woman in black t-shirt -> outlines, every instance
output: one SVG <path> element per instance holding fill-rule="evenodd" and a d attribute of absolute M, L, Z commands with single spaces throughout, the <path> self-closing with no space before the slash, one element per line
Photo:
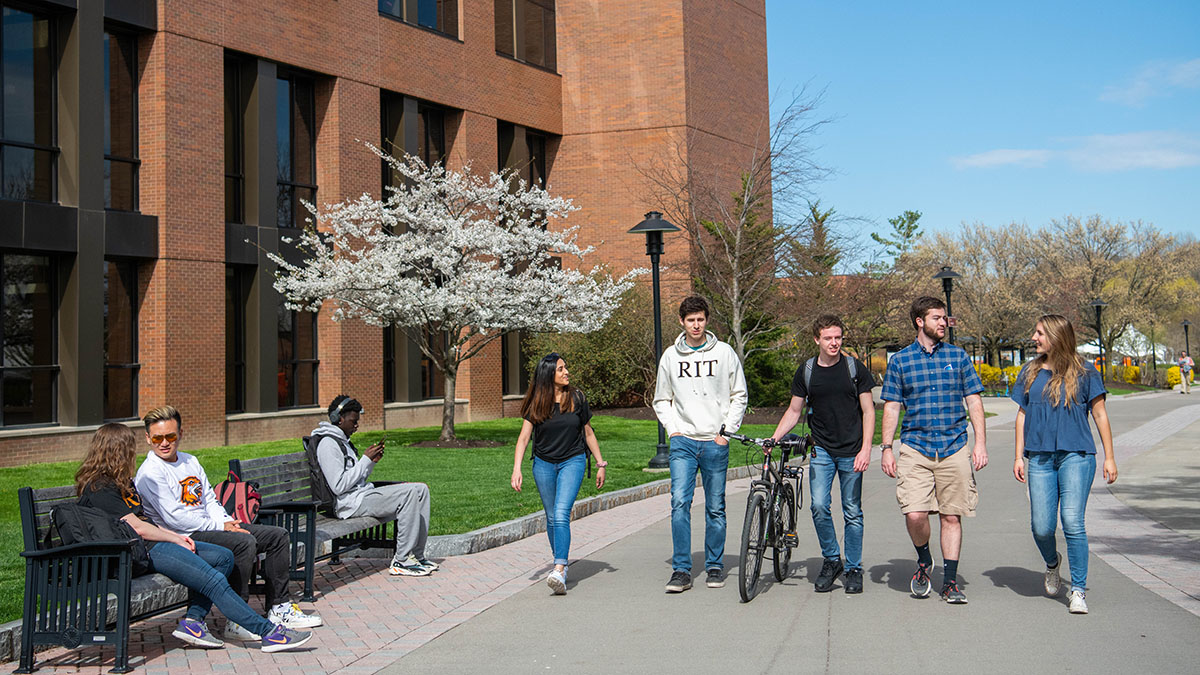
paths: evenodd
<path fill-rule="evenodd" d="M 263 652 L 270 652 L 293 649 L 307 642 L 311 635 L 273 624 L 255 612 L 230 586 L 226 577 L 234 566 L 234 555 L 229 549 L 210 543 L 194 541 L 191 537 L 177 534 L 154 525 L 144 516 L 141 501 L 132 480 L 135 472 L 136 439 L 132 430 L 125 425 L 109 423 L 99 428 L 91 440 L 88 451 L 74 479 L 80 504 L 101 510 L 129 524 L 137 534 L 148 542 L 151 570 L 189 588 L 189 608 L 172 635 L 190 644 L 208 648 L 224 647 L 224 643 L 209 632 L 204 619 L 215 603 L 228 618 L 261 637 Z"/>
<path fill-rule="evenodd" d="M 539 362 L 521 407 L 523 425 L 516 443 L 511 485 L 517 491 L 521 490 L 523 476 L 521 467 L 527 444 L 533 439 L 533 474 L 546 514 L 547 532 L 554 558 L 554 569 L 548 574 L 547 583 L 556 595 L 565 594 L 570 538 L 570 515 L 581 486 L 586 464 L 585 457 L 589 450 L 596 460 L 597 467 L 596 488 L 600 489 L 605 481 L 607 463 L 602 458 L 596 437 L 590 423 L 591 414 L 584 394 L 570 386 L 570 376 L 565 363 L 557 353 L 550 353 Z"/>

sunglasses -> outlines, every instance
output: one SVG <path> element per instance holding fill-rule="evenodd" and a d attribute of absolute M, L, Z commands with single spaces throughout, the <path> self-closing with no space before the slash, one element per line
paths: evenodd
<path fill-rule="evenodd" d="M 163 435 L 155 435 L 150 437 L 151 442 L 156 445 L 161 444 L 165 440 L 166 442 L 173 443 L 178 440 L 178 434 L 173 432 Z"/>

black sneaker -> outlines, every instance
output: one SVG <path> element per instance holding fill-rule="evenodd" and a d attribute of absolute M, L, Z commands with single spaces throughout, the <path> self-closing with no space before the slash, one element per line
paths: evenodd
<path fill-rule="evenodd" d="M 712 568 L 707 570 L 706 585 L 709 588 L 722 588 L 725 584 L 725 578 L 723 569 L 719 568 Z"/>
<path fill-rule="evenodd" d="M 827 592 L 832 590 L 834 582 L 843 573 L 843 564 L 840 557 L 836 559 L 825 559 L 823 563 L 822 568 L 814 584 L 815 592 Z"/>
<path fill-rule="evenodd" d="M 688 590 L 692 588 L 692 580 L 689 572 L 679 570 L 675 570 L 672 574 L 666 586 L 666 592 L 671 593 L 679 593 Z"/>
<path fill-rule="evenodd" d="M 931 591 L 931 583 L 929 575 L 930 565 L 918 563 L 917 569 L 912 578 L 910 584 L 910 590 L 914 596 L 923 598 L 928 596 Z"/>
<path fill-rule="evenodd" d="M 956 581 L 951 581 L 943 586 L 940 594 L 941 598 L 949 604 L 967 604 L 967 599 L 964 593 L 959 589 Z"/>
<path fill-rule="evenodd" d="M 858 594 L 863 592 L 863 573 L 861 568 L 846 570 L 844 585 L 844 590 L 846 594 Z"/>

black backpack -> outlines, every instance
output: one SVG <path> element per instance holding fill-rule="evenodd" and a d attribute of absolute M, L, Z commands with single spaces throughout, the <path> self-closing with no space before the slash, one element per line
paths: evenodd
<path fill-rule="evenodd" d="M 135 576 L 147 573 L 152 566 L 145 540 L 127 523 L 112 517 L 108 512 L 95 508 L 72 503 L 65 503 L 53 507 L 50 513 L 50 518 L 62 541 L 65 545 L 94 542 L 107 542 L 133 540 L 132 554 L 133 572 Z"/>
<path fill-rule="evenodd" d="M 333 438 L 336 442 L 338 439 L 334 436 L 322 434 L 323 435 L 304 436 L 302 440 L 306 457 L 310 472 L 310 478 L 312 486 L 313 499 L 321 503 L 320 511 L 333 516 L 336 506 L 336 496 L 330 487 L 321 469 L 317 453 L 317 446 L 322 438 Z"/>

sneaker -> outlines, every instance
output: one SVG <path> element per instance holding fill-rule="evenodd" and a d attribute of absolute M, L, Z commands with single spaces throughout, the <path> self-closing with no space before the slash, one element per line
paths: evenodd
<path fill-rule="evenodd" d="M 863 592 L 863 573 L 861 568 L 846 570 L 844 585 L 844 590 L 846 594 L 858 594 Z"/>
<path fill-rule="evenodd" d="M 1048 566 L 1044 574 L 1044 590 L 1047 597 L 1057 597 L 1061 590 L 1061 578 L 1059 572 L 1061 561 L 1061 555 L 1058 555 L 1056 562 L 1052 567 Z"/>
<path fill-rule="evenodd" d="M 722 568 L 712 568 L 707 570 L 706 585 L 709 588 L 721 588 L 725 586 L 725 576 Z"/>
<path fill-rule="evenodd" d="M 319 615 L 314 612 L 310 614 L 303 612 L 297 604 L 291 603 L 270 609 L 266 619 L 274 624 L 280 624 L 293 629 L 304 629 L 317 627 L 323 625 L 323 621 Z"/>
<path fill-rule="evenodd" d="M 261 650 L 267 653 L 290 650 L 300 647 L 312 638 L 312 633 L 293 630 L 277 623 L 272 631 L 262 637 L 261 644 Z"/>
<path fill-rule="evenodd" d="M 825 559 L 820 572 L 814 584 L 815 592 L 827 592 L 832 590 L 834 582 L 843 573 L 843 564 L 840 557 L 836 559 Z"/>
<path fill-rule="evenodd" d="M 967 599 L 964 593 L 959 589 L 956 581 L 951 581 L 943 586 L 940 594 L 941 598 L 949 604 L 967 604 Z"/>
<path fill-rule="evenodd" d="M 918 563 L 917 569 L 912 578 L 910 584 L 910 588 L 911 592 L 914 596 L 923 598 L 928 596 L 931 591 L 931 583 L 929 575 L 930 565 Z"/>
<path fill-rule="evenodd" d="M 232 621 L 228 621 L 224 630 L 224 637 L 228 640 L 238 642 L 259 641 L 262 639 L 260 635 L 256 634 L 237 623 Z"/>
<path fill-rule="evenodd" d="M 440 569 L 440 565 L 437 563 L 427 558 L 423 557 L 416 557 L 415 559 L 417 563 L 424 567 L 428 568 L 431 572 Z"/>
<path fill-rule="evenodd" d="M 183 617 L 172 635 L 185 642 L 194 646 L 211 649 L 224 647 L 224 643 L 210 633 L 204 621 Z"/>
<path fill-rule="evenodd" d="M 554 595 L 566 595 L 565 577 L 562 572 L 555 570 L 551 570 L 547 577 L 547 584 Z"/>
<path fill-rule="evenodd" d="M 666 592 L 671 593 L 678 593 L 683 592 L 692 588 L 692 580 L 689 572 L 677 570 L 672 573 L 669 581 L 666 586 Z"/>
<path fill-rule="evenodd" d="M 393 560 L 390 566 L 389 573 L 393 576 L 427 576 L 432 574 L 432 569 L 420 564 L 415 557 L 410 556 L 402 562 Z"/>
<path fill-rule="evenodd" d="M 1073 588 L 1068 594 L 1069 602 L 1069 612 L 1073 614 L 1087 614 L 1088 610 L 1084 592 Z"/>

